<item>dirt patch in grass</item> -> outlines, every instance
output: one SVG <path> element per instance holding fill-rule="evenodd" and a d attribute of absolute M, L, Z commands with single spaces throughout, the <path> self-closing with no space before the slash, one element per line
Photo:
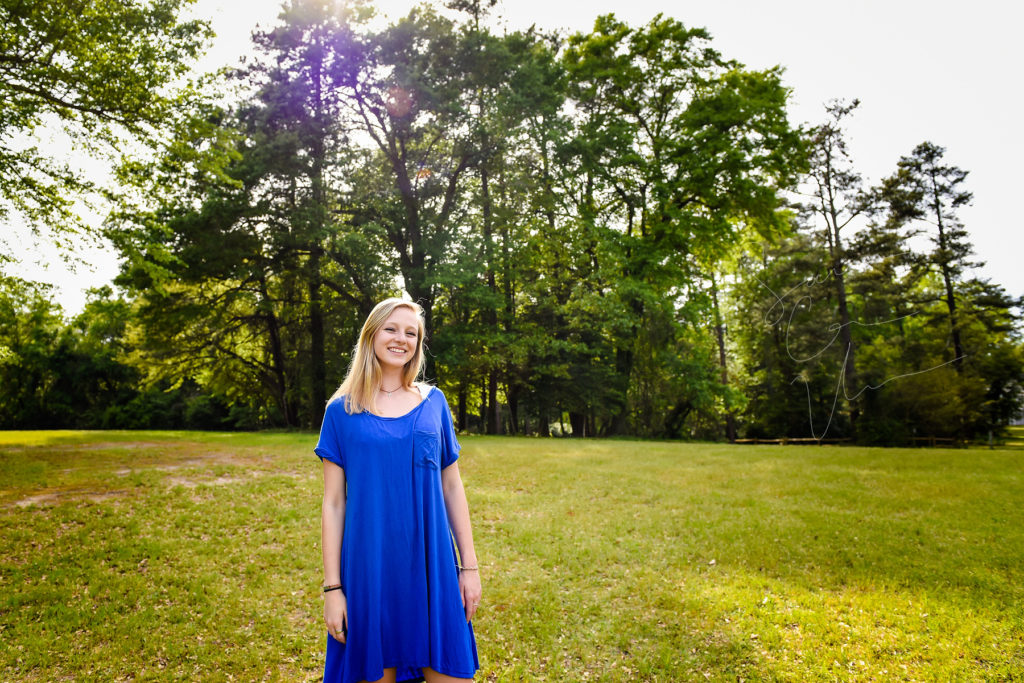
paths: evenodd
<path fill-rule="evenodd" d="M 14 458 L 6 463 L 11 474 L 6 490 L 0 491 L 0 509 L 50 507 L 72 501 L 100 502 L 128 495 L 140 488 L 184 486 L 191 489 L 201 485 L 224 486 L 239 484 L 264 476 L 286 474 L 273 456 L 261 449 L 245 448 L 227 450 L 193 442 L 115 441 L 104 440 L 92 443 L 0 448 L 0 457 Z M 18 476 L 21 472 L 30 473 L 23 478 Z"/>
<path fill-rule="evenodd" d="M 195 488 L 200 485 L 222 486 L 243 483 L 247 478 L 236 476 L 223 475 L 212 478 L 206 477 L 196 477 L 192 478 L 180 476 L 173 476 L 165 479 L 165 484 L 171 487 L 176 486 L 183 486 L 187 488 Z M 250 472 L 249 479 L 262 476 L 265 473 L 257 472 Z"/>
<path fill-rule="evenodd" d="M 71 500 L 83 500 L 91 502 L 100 502 L 127 495 L 132 492 L 127 489 L 106 490 L 102 491 L 90 490 L 72 489 L 70 490 L 47 490 L 36 493 L 14 502 L 6 507 L 28 508 L 33 506 L 42 507 L 50 507 Z"/>
<path fill-rule="evenodd" d="M 66 444 L 48 447 L 52 450 L 115 450 L 136 449 L 159 448 L 167 448 L 168 444 L 166 443 L 141 441 L 137 442 L 120 442 L 112 441 L 110 442 L 103 442 L 76 444 Z"/>

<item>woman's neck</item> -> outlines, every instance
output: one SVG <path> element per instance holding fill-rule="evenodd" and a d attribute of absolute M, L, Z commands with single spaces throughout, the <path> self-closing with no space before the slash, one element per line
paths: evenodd
<path fill-rule="evenodd" d="M 388 368 L 382 370 L 381 388 L 390 391 L 400 388 L 404 384 L 401 369 L 393 369 Z"/>

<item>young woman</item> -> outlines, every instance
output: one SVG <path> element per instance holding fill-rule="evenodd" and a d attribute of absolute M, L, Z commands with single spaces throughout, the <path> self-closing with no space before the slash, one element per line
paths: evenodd
<path fill-rule="evenodd" d="M 324 571 L 324 616 L 328 632 L 324 683 L 423 681 L 435 683 L 472 679 L 479 666 L 471 621 L 481 599 L 481 584 L 466 498 L 457 463 L 459 449 L 447 400 L 438 388 L 416 382 L 423 362 L 424 321 L 421 306 L 393 297 L 379 303 L 365 320 L 346 379 L 328 404 L 315 452 L 323 462 L 322 546 Z"/>

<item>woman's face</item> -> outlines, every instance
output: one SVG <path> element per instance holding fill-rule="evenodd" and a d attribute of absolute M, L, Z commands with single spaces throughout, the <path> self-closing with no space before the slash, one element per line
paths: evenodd
<path fill-rule="evenodd" d="M 417 348 L 419 325 L 418 316 L 411 308 L 400 306 L 394 310 L 374 336 L 373 346 L 376 357 L 383 368 L 391 367 L 400 368 L 412 359 Z"/>

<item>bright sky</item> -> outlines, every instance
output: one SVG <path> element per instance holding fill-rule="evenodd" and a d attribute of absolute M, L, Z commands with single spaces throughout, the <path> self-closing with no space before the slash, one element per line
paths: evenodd
<path fill-rule="evenodd" d="M 959 213 L 971 235 L 978 259 L 987 262 L 978 274 L 1004 286 L 1014 296 L 1024 295 L 1024 238 L 1019 211 L 1016 162 L 1024 159 L 1019 113 L 1024 110 L 1024 95 L 1015 75 L 1024 62 L 1024 44 L 1017 35 L 1024 13 L 1021 4 L 997 0 L 977 0 L 967 3 L 944 0 L 852 0 L 842 3 L 802 0 L 759 2 L 752 0 L 629 0 L 590 0 L 578 3 L 531 0 L 504 0 L 495 13 L 512 30 L 535 25 L 547 29 L 590 30 L 597 15 L 612 12 L 631 25 L 643 25 L 659 12 L 711 31 L 714 46 L 726 57 L 736 59 L 755 69 L 779 64 L 786 68 L 785 82 L 793 89 L 792 121 L 818 123 L 824 116 L 823 103 L 831 98 L 860 99 L 862 104 L 848 125 L 850 150 L 866 181 L 872 184 L 893 171 L 900 156 L 907 154 L 925 139 L 947 148 L 946 161 L 971 172 L 965 184 L 974 194 L 974 203 Z M 197 0 L 196 14 L 211 19 L 218 36 L 202 67 L 210 69 L 231 63 L 249 51 L 249 33 L 257 23 L 267 28 L 276 21 L 280 0 Z M 57 283 L 66 312 L 78 312 L 84 300 L 83 288 L 105 284 L 116 272 L 116 256 L 101 248 L 78 250 L 90 266 L 69 275 L 51 247 L 22 238 L 24 265 L 19 269 L 22 276 Z M 394 18 L 404 15 L 414 3 L 403 0 L 378 0 L 377 7 Z"/>

